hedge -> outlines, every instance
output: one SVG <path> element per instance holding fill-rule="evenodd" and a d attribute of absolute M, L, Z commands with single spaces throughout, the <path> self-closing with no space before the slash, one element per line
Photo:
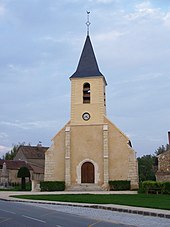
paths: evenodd
<path fill-rule="evenodd" d="M 116 181 L 109 181 L 110 190 L 113 191 L 128 190 L 130 190 L 130 181 L 124 180 L 120 180 Z"/>
<path fill-rule="evenodd" d="M 41 191 L 64 191 L 65 189 L 65 182 L 63 181 L 44 181 L 40 182 L 40 185 Z"/>
<path fill-rule="evenodd" d="M 149 181 L 145 181 L 142 183 L 142 187 L 144 191 L 146 194 L 150 193 L 159 194 L 157 193 L 166 194 L 170 194 L 170 182 L 163 182 Z"/>
<path fill-rule="evenodd" d="M 166 194 L 170 194 L 170 182 L 164 182 L 164 187 L 165 185 L 163 193 Z"/>

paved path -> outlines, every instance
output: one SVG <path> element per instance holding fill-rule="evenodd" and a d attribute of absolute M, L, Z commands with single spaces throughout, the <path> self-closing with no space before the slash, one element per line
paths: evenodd
<path fill-rule="evenodd" d="M 44 207 L 50 209 L 66 213 L 74 214 L 82 216 L 99 220 L 111 221 L 115 223 L 127 224 L 132 226 L 151 227 L 170 227 L 170 211 L 166 210 L 154 209 L 135 207 L 128 206 L 112 205 L 108 204 L 106 205 L 90 204 L 68 203 L 60 202 L 40 201 L 26 200 L 9 197 L 9 195 L 26 194 L 42 194 L 42 192 L 37 193 L 27 192 L 0 192 L 0 199 L 4 200 L 8 200 L 17 202 L 26 202 L 27 205 Z M 61 192 L 43 193 L 44 194 L 61 194 Z M 64 195 L 67 192 L 63 192 Z M 72 194 L 73 192 L 68 193 Z M 98 194 L 98 192 L 95 193 Z"/>

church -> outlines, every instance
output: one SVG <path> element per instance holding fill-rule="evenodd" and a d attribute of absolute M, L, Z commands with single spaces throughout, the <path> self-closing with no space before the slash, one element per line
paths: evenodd
<path fill-rule="evenodd" d="M 81 55 L 77 68 L 73 75 L 70 76 L 71 86 L 71 108 L 70 119 L 60 131 L 53 137 L 51 147 L 45 152 L 45 166 L 44 181 L 64 181 L 66 186 L 66 190 L 84 190 L 86 188 L 98 190 L 109 190 L 109 186 L 108 182 L 113 180 L 126 180 L 130 181 L 131 190 L 138 189 L 138 166 L 135 152 L 132 147 L 129 138 L 108 119 L 106 115 L 106 91 L 105 89 L 107 84 L 105 76 L 100 72 L 88 30 L 87 35 Z"/>

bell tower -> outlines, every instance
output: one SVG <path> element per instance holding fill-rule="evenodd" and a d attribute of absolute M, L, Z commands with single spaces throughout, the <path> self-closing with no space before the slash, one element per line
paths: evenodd
<path fill-rule="evenodd" d="M 66 189 L 73 190 L 78 190 L 82 191 L 87 190 L 107 190 L 109 189 L 108 185 L 109 181 L 123 180 L 130 181 L 131 189 L 138 189 L 138 173 L 137 162 L 134 149 L 129 144 L 129 138 L 106 117 L 106 112 L 105 89 L 107 84 L 105 78 L 99 69 L 94 52 L 89 33 L 89 12 L 87 12 L 87 35 L 76 71 L 74 73 L 70 78 L 71 82 L 71 118 L 59 132 L 52 138 L 53 143 L 49 149 L 45 152 L 45 181 L 65 181 Z"/>
<path fill-rule="evenodd" d="M 80 125 L 103 124 L 104 119 L 104 115 L 106 115 L 106 105 L 105 88 L 107 84 L 105 78 L 99 70 L 99 69 L 93 49 L 89 34 L 89 27 L 90 23 L 88 19 L 87 24 L 87 35 L 83 49 L 81 55 L 77 68 L 74 74 L 70 77 L 71 83 L 71 125 Z"/>

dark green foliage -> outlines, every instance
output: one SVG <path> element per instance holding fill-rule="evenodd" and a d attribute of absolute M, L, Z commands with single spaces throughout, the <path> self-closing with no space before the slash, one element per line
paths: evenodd
<path fill-rule="evenodd" d="M 162 183 L 164 184 L 164 189 L 163 193 L 165 194 L 169 194 L 170 196 L 170 182 L 166 182 Z"/>
<path fill-rule="evenodd" d="M 10 184 L 10 188 L 4 189 L 0 189 L 0 191 L 24 191 L 22 190 L 27 191 L 31 191 L 31 182 L 27 182 L 25 185 L 25 189 L 23 189 L 21 184 L 17 183 L 12 183 Z"/>
<path fill-rule="evenodd" d="M 144 189 L 143 188 L 142 182 L 139 182 L 139 186 L 138 193 L 145 193 Z"/>
<path fill-rule="evenodd" d="M 157 194 L 161 193 L 162 194 L 170 194 L 170 182 L 164 182 L 148 181 L 144 181 L 142 184 L 143 189 L 146 194 L 150 193 Z"/>
<path fill-rule="evenodd" d="M 18 172 L 17 177 L 19 178 L 26 177 L 30 177 L 30 172 L 28 168 L 26 167 L 21 167 Z"/>
<path fill-rule="evenodd" d="M 160 182 L 152 181 L 144 181 L 142 184 L 144 191 L 146 194 L 151 193 L 157 194 L 162 192 L 161 187 L 162 189 L 162 184 Z"/>
<path fill-rule="evenodd" d="M 128 190 L 130 190 L 130 181 L 124 180 L 121 180 L 117 181 L 109 181 L 110 190 L 113 191 Z"/>
<path fill-rule="evenodd" d="M 21 191 L 22 190 L 27 191 L 31 191 L 31 181 L 26 183 L 25 182 L 25 186 L 24 189 L 22 184 L 18 184 L 12 189 L 15 191 Z"/>
<path fill-rule="evenodd" d="M 40 185 L 41 191 L 64 191 L 65 189 L 65 182 L 61 181 L 42 181 L 44 182 L 40 182 Z"/>
<path fill-rule="evenodd" d="M 158 155 L 170 149 L 170 145 L 166 144 L 165 146 L 163 145 L 159 147 L 155 150 L 155 154 L 153 155 L 146 155 L 137 158 L 138 162 L 139 181 L 139 182 L 148 181 L 155 181 L 156 179 L 155 174 L 158 168 L 158 164 L 157 155 Z"/>
<path fill-rule="evenodd" d="M 21 189 L 24 190 L 26 189 L 26 182 L 25 178 L 28 177 L 30 178 L 30 172 L 28 168 L 26 167 L 21 167 L 18 172 L 17 177 L 20 178 L 21 178 Z"/>
<path fill-rule="evenodd" d="M 168 150 L 170 147 L 167 143 L 165 146 L 163 145 L 158 148 L 155 152 L 156 155 L 158 155 Z"/>
<path fill-rule="evenodd" d="M 137 158 L 138 162 L 139 177 L 139 181 L 141 182 L 149 180 L 154 181 L 155 181 L 156 177 L 155 179 L 155 173 L 157 169 L 158 168 L 155 168 L 156 157 L 151 155 L 145 155 L 141 157 L 139 157 Z"/>

